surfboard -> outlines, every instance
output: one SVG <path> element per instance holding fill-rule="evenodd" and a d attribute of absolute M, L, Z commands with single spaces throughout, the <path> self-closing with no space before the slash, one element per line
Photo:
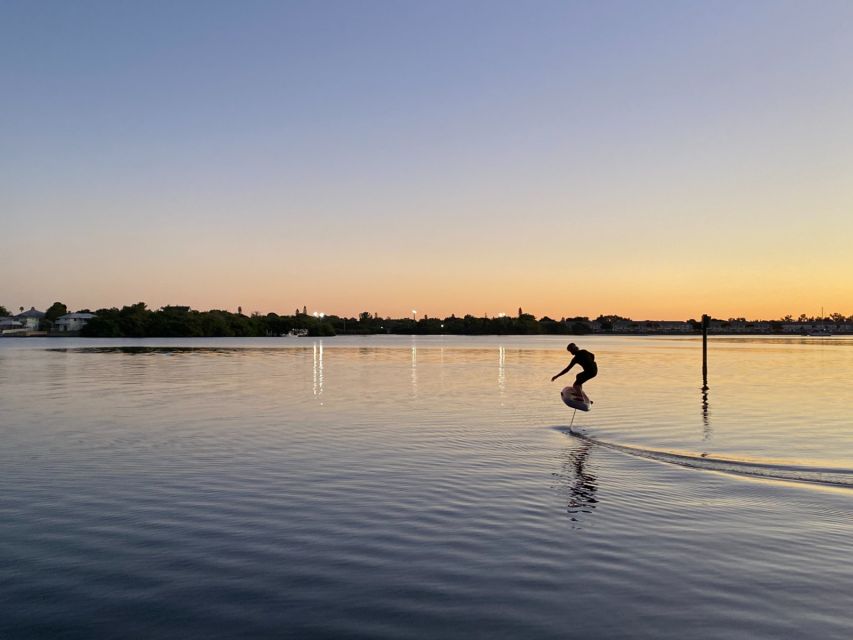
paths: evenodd
<path fill-rule="evenodd" d="M 577 394 L 572 386 L 567 386 L 561 390 L 561 397 L 564 403 L 571 408 L 584 411 L 590 411 L 592 402 L 587 395 L 583 392 L 579 395 Z"/>

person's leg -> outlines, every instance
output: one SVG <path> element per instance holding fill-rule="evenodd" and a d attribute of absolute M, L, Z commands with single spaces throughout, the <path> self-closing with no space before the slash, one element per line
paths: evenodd
<path fill-rule="evenodd" d="M 583 383 L 596 376 L 597 374 L 597 369 L 592 371 L 583 371 L 577 374 L 575 382 L 573 388 L 579 396 L 583 397 L 583 393 L 582 388 Z"/>

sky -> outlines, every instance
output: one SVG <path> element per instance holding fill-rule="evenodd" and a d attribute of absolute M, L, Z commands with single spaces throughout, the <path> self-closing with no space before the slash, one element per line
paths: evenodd
<path fill-rule="evenodd" d="M 702 315 L 772 319 L 788 314 L 853 313 L 853 3 L 845 1 L 643 2 L 358 1 L 0 1 L 0 303 L 10 310 L 62 301 L 74 310 L 136 303 L 284 313 L 300 308 L 345 316 L 367 311 L 385 316 L 516 313 L 519 307 L 539 317 L 616 314 L 637 319 L 689 319 Z"/>

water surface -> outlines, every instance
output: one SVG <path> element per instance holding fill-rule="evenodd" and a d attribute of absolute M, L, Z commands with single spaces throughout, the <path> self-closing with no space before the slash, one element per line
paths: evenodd
<path fill-rule="evenodd" d="M 576 341 L 596 353 L 601 375 L 586 385 L 594 410 L 575 415 L 573 425 L 586 439 L 566 434 L 574 413 L 560 402 L 559 391 L 574 375 L 549 382 L 568 360 L 563 338 L 374 337 L 148 341 L 0 339 L 0 479 L 0 638 L 201 637 L 454 637 L 847 638 L 853 623 L 848 594 L 853 592 L 853 490 L 844 485 L 853 467 L 849 381 L 853 366 L 853 340 L 842 338 L 714 338 L 710 342 L 708 387 L 703 389 L 700 340 L 694 338 L 588 337 Z M 763 476 L 728 473 L 731 462 L 767 472 Z M 705 462 L 686 467 L 671 456 Z M 826 474 L 840 481 L 835 485 L 820 484 Z"/>

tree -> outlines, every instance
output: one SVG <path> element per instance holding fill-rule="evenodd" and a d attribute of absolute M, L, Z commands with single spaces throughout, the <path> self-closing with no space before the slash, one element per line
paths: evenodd
<path fill-rule="evenodd" d="M 54 302 L 48 309 L 45 313 L 45 320 L 51 323 L 55 322 L 57 318 L 68 313 L 66 305 L 60 302 Z"/>
<path fill-rule="evenodd" d="M 583 335 L 591 333 L 591 329 L 587 323 L 582 321 L 574 321 L 571 325 L 570 329 L 570 333 L 578 335 Z"/>
<path fill-rule="evenodd" d="M 551 334 L 563 334 L 568 332 L 568 328 L 563 321 L 556 321 L 546 316 L 540 319 L 539 323 L 544 333 Z"/>
<path fill-rule="evenodd" d="M 5 317 L 11 315 L 8 311 L 4 306 L 0 305 L 0 317 Z"/>
<path fill-rule="evenodd" d="M 521 313 L 515 322 L 515 333 L 524 335 L 541 333 L 541 328 L 535 317 L 531 314 Z"/>
<path fill-rule="evenodd" d="M 203 314 L 200 322 L 203 335 L 217 337 L 232 337 L 234 333 L 230 326 L 228 321 L 227 312 L 215 310 L 211 310 Z"/>
<path fill-rule="evenodd" d="M 115 316 L 104 316 L 93 317 L 87 324 L 83 326 L 80 333 L 85 337 L 121 337 L 121 331 Z"/>
<path fill-rule="evenodd" d="M 294 328 L 294 321 L 292 317 L 282 316 L 272 313 L 266 315 L 266 332 L 268 335 L 279 336 L 288 334 L 289 331 Z"/>
<path fill-rule="evenodd" d="M 118 322 L 122 335 L 128 337 L 148 337 L 148 325 L 152 312 L 147 310 L 145 302 L 140 302 L 129 306 L 124 306 L 119 313 L 119 317 Z"/>

